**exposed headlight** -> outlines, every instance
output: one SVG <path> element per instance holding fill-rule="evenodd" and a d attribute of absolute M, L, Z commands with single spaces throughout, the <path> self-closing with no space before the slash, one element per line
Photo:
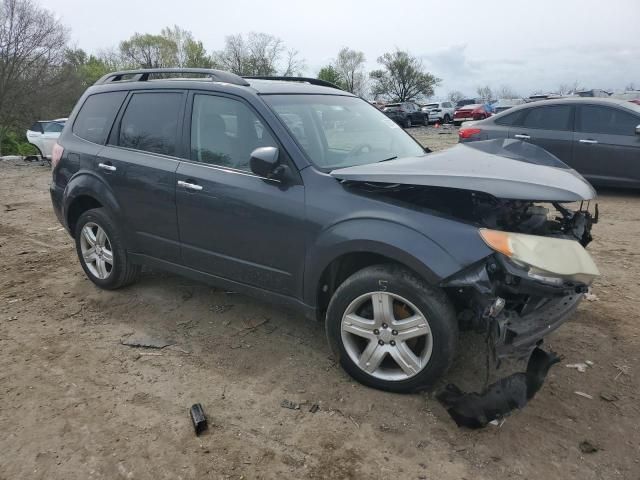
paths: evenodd
<path fill-rule="evenodd" d="M 577 241 L 572 240 L 508 232 L 486 229 L 482 228 L 478 231 L 485 243 L 492 249 L 506 256 L 516 264 L 528 267 L 528 274 L 531 278 L 550 283 L 558 283 L 558 279 L 590 284 L 600 273 L 589 253 Z"/>

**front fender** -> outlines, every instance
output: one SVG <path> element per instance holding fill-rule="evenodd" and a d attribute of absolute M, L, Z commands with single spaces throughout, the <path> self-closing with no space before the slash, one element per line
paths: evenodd
<path fill-rule="evenodd" d="M 392 221 L 379 219 L 355 219 L 341 222 L 330 227 L 319 234 L 315 242 L 307 249 L 304 285 L 304 295 L 305 303 L 315 306 L 317 288 L 323 273 L 332 261 L 345 254 L 366 252 L 385 256 L 408 267 L 431 284 L 437 284 L 443 279 L 462 269 L 464 266 L 439 245 L 421 233 L 406 226 Z"/>

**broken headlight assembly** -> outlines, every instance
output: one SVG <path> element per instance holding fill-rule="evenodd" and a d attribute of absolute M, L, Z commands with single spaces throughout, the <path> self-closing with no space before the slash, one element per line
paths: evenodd
<path fill-rule="evenodd" d="M 566 282 L 573 282 L 589 285 L 600 273 L 592 258 L 580 243 L 574 240 L 559 238 L 508 232 L 481 228 L 479 232 L 482 239 L 489 248 L 504 255 L 507 259 L 521 269 L 525 270 L 529 278 L 540 282 L 559 286 Z"/>

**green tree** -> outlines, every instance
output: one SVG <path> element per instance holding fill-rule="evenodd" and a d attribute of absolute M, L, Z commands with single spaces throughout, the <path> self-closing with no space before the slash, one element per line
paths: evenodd
<path fill-rule="evenodd" d="M 328 65 L 322 68 L 321 68 L 318 74 L 317 78 L 331 83 L 339 87 L 345 89 L 343 84 L 342 79 L 338 71 L 331 65 Z"/>
<path fill-rule="evenodd" d="M 179 67 L 202 68 L 212 68 L 213 62 L 211 58 L 207 53 L 202 42 L 194 39 L 193 34 L 189 31 L 176 25 L 172 28 L 168 26 L 161 31 L 161 36 L 175 44 L 176 48 L 175 66 Z"/>
<path fill-rule="evenodd" d="M 121 42 L 119 47 L 121 56 L 124 62 L 129 63 L 136 67 L 145 68 L 157 68 L 178 66 L 178 47 L 174 41 L 161 35 L 143 34 L 136 33 L 129 39 Z"/>
<path fill-rule="evenodd" d="M 344 89 L 350 92 L 360 96 L 364 95 L 366 87 L 366 76 L 364 70 L 366 58 L 363 52 L 352 50 L 347 47 L 345 47 L 340 50 L 336 59 L 333 65 L 334 69 L 339 73 Z"/>
<path fill-rule="evenodd" d="M 405 51 L 397 50 L 390 53 L 386 53 L 376 60 L 383 68 L 370 73 L 373 83 L 372 92 L 375 97 L 380 96 L 396 102 L 409 101 L 432 96 L 434 92 L 434 88 L 442 81 L 430 73 L 425 71 L 420 60 Z"/>
<path fill-rule="evenodd" d="M 48 97 L 48 89 L 57 82 L 56 73 L 64 62 L 64 55 L 67 39 L 67 31 L 49 11 L 41 8 L 31 0 L 5 0 L 0 2 L 0 146 L 4 143 L 1 138 L 10 131 L 24 128 L 27 122 L 33 121 L 35 117 L 46 114 L 49 103 L 55 100 Z"/>

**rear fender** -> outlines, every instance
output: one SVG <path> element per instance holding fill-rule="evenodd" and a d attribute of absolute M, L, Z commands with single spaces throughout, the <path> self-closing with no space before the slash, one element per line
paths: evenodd
<path fill-rule="evenodd" d="M 70 180 L 66 186 L 64 193 L 63 212 L 63 217 L 65 220 L 65 225 L 72 235 L 68 220 L 69 210 L 71 206 L 79 197 L 84 196 L 91 197 L 107 208 L 114 218 L 118 219 L 122 218 L 122 209 L 111 188 L 102 178 L 93 172 L 86 170 L 79 170 Z"/>

